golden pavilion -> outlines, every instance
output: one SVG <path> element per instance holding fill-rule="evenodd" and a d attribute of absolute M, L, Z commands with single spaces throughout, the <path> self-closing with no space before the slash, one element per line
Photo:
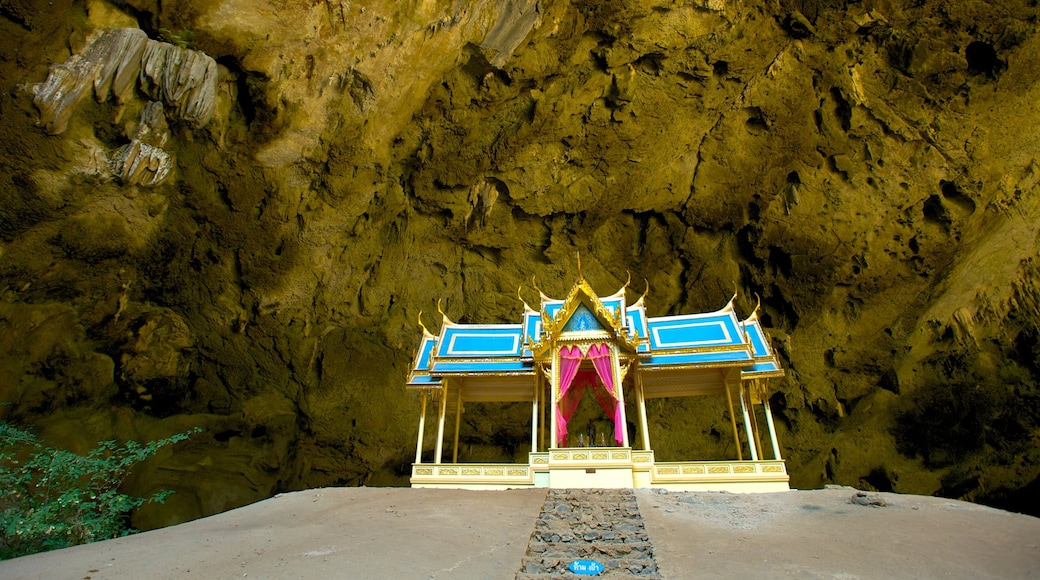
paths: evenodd
<path fill-rule="evenodd" d="M 421 410 L 411 482 L 412 487 L 491 489 L 534 487 L 563 488 L 663 488 L 676 491 L 703 490 L 754 492 L 789 490 L 789 477 L 780 450 L 768 400 L 767 380 L 784 375 L 756 313 L 740 321 L 731 301 L 716 312 L 648 318 L 642 297 L 633 304 L 626 303 L 625 286 L 610 296 L 598 296 L 580 274 L 565 299 L 552 299 L 542 293 L 539 311 L 524 303 L 523 321 L 517 324 L 458 324 L 444 316 L 439 335 L 431 334 L 421 323 L 423 334 L 406 386 L 421 393 Z M 708 396 L 722 397 L 727 407 L 737 456 L 722 460 L 699 458 L 675 462 L 656 462 L 648 430 L 646 400 Z M 460 418 L 465 404 L 492 402 L 530 403 L 530 450 L 527 463 L 466 463 L 458 458 Z M 569 424 L 586 392 L 593 394 L 602 412 L 600 424 L 607 426 L 597 437 Z M 431 460 L 423 462 L 428 416 L 433 411 L 437 431 Z M 450 463 L 444 457 L 446 417 L 454 415 Z M 629 424 L 634 423 L 635 441 L 630 441 Z M 763 424 L 769 445 L 761 443 Z"/>

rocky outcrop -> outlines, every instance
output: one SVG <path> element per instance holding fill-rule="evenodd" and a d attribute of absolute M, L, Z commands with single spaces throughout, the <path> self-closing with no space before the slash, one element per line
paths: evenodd
<path fill-rule="evenodd" d="M 46 81 L 32 86 L 33 100 L 40 112 L 40 122 L 52 136 L 65 132 L 78 104 L 91 89 L 100 103 L 112 98 L 122 106 L 132 99 L 136 87 L 155 100 L 147 103 L 141 112 L 141 120 L 130 136 L 130 142 L 112 151 L 107 157 L 111 175 L 125 184 L 153 187 L 163 182 L 173 169 L 173 159 L 170 153 L 162 148 L 169 136 L 163 105 L 169 106 L 177 119 L 196 127 L 204 126 L 213 115 L 217 69 L 215 61 L 203 53 L 148 39 L 142 29 L 123 29 L 103 30 L 89 41 L 82 55 L 74 55 L 64 63 L 52 66 Z"/>
<path fill-rule="evenodd" d="M 137 29 L 102 30 L 88 44 L 82 55 L 74 55 L 64 63 L 53 66 L 45 81 L 32 87 L 34 102 L 40 110 L 40 120 L 49 133 L 56 135 L 65 132 L 70 117 L 82 98 L 92 90 L 100 103 L 111 97 L 120 103 L 127 101 L 136 87 L 172 108 L 177 117 L 197 127 L 207 124 L 213 114 L 217 69 L 214 60 L 203 53 L 148 39 L 144 31 Z"/>
<path fill-rule="evenodd" d="M 225 509 L 283 490 L 334 484 L 403 484 L 412 458 L 418 403 L 401 385 L 418 333 L 413 321 L 442 301 L 450 318 L 491 323 L 515 319 L 534 274 L 542 291 L 558 295 L 570 288 L 578 250 L 586 279 L 603 292 L 645 278 L 653 315 L 719 308 L 739 285 L 737 309 L 749 313 L 757 296 L 789 376 L 773 385 L 771 403 L 795 487 L 816 487 L 832 482 L 885 491 L 935 493 L 1035 511 L 1040 416 L 1037 269 L 1040 178 L 1034 104 L 1040 96 L 1038 8 L 1027 2 L 942 4 L 785 2 L 588 2 L 263 3 L 131 0 L 118 6 L 95 0 L 84 10 L 61 0 L 46 22 L 21 7 L 0 10 L 4 115 L 0 159 L 0 295 L 7 340 L 3 345 L 2 419 L 39 425 L 45 438 L 76 447 L 109 437 L 157 438 L 199 423 L 208 430 L 174 453 L 147 465 L 128 484 L 139 490 L 175 487 L 167 506 L 138 513 L 139 525 L 156 525 Z M 732 457 L 723 405 L 698 401 L 650 405 L 657 459 Z M 476 461 L 525 457 L 526 414 L 485 404 L 463 415 L 460 455 Z M 163 41 L 191 41 L 197 53 Z M 33 94 L 14 88 L 42 82 Z"/>
<path fill-rule="evenodd" d="M 162 104 L 156 101 L 151 101 L 143 108 L 141 119 L 130 143 L 121 147 L 110 155 L 111 172 L 123 183 L 151 187 L 159 184 L 167 178 L 173 168 L 173 157 L 161 148 L 169 136 Z"/>
<path fill-rule="evenodd" d="M 212 117 L 215 104 L 215 90 L 217 78 L 217 67 L 215 61 L 206 54 L 161 42 L 149 41 L 145 46 L 140 65 L 140 87 L 143 92 L 173 108 L 176 118 L 181 119 L 196 127 L 205 126 Z"/>

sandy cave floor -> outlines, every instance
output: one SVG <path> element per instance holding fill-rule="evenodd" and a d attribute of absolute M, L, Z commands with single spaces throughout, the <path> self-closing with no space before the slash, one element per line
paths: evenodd
<path fill-rule="evenodd" d="M 477 491 L 388 488 L 327 488 L 291 493 L 200 520 L 118 539 L 0 562 L 0 578 L 84 579 L 121 578 L 513 578 L 518 570 L 546 490 Z M 942 498 L 880 493 L 886 507 L 850 504 L 853 488 L 830 489 L 747 495 L 708 492 L 672 494 L 640 489 L 636 494 L 661 573 L 666 578 L 1040 578 L 1040 519 Z"/>

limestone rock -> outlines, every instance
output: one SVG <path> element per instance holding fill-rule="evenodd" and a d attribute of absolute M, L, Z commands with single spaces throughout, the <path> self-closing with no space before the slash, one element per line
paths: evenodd
<path fill-rule="evenodd" d="M 327 3 L 245 0 L 89 3 L 87 18 L 65 3 L 24 0 L 17 15 L 54 14 L 46 34 L 40 17 L 0 19 L 0 77 L 9 83 L 38 83 L 51 62 L 62 62 L 36 89 L 34 104 L 22 91 L 5 90 L 0 119 L 0 375 L 12 405 L 0 405 L 0 418 L 37 424 L 73 446 L 92 438 L 161 436 L 200 423 L 208 431 L 129 482 L 136 490 L 175 486 L 177 493 L 145 519 L 150 525 L 203 515 L 289 489 L 327 485 L 405 485 L 414 453 L 419 401 L 401 385 L 419 333 L 414 321 L 442 304 L 451 319 L 491 323 L 512 321 L 539 291 L 557 296 L 571 287 L 578 250 L 584 274 L 596 290 L 612 292 L 632 274 L 631 300 L 647 286 L 650 315 L 718 309 L 740 288 L 735 308 L 746 315 L 758 302 L 788 376 L 770 384 L 770 402 L 794 487 L 839 483 L 863 489 L 945 495 L 1040 513 L 1035 501 L 1040 459 L 1034 436 L 1040 426 L 1040 265 L 1040 164 L 1036 104 L 1040 99 L 1040 9 L 1031 2 L 879 3 L 617 0 Z M 735 457 L 724 403 L 706 399 L 693 404 L 653 403 L 650 421 L 684 435 L 652 438 L 658 460 Z M 527 456 L 529 410 L 476 404 L 461 418 L 460 458 L 498 462 Z M 221 62 L 146 38 L 137 30 L 97 32 L 100 5 L 159 30 L 190 30 L 193 43 Z M 114 151 L 117 183 L 98 153 Z M 104 104 L 86 106 L 91 89 Z"/>
<path fill-rule="evenodd" d="M 498 0 L 499 17 L 479 46 L 492 52 L 491 64 L 500 67 L 506 63 L 515 50 L 527 36 L 531 29 L 539 25 L 541 10 L 541 0 Z"/>
<path fill-rule="evenodd" d="M 141 141 L 155 147 L 162 147 L 169 138 L 169 130 L 162 104 L 156 101 L 149 101 L 142 110 L 140 120 L 135 131 L 131 134 L 131 139 Z"/>
<path fill-rule="evenodd" d="M 141 57 L 140 84 L 143 91 L 154 99 L 159 99 L 174 109 L 177 118 L 185 120 L 196 127 L 205 126 L 209 121 L 214 111 L 217 66 L 212 58 L 200 52 L 157 41 L 149 41 Z"/>
<path fill-rule="evenodd" d="M 96 63 L 98 67 L 93 81 L 96 98 L 101 102 L 107 100 L 111 94 L 117 102 L 125 102 L 137 84 L 140 68 L 140 60 L 149 41 L 144 31 L 137 29 L 115 29 L 104 32 L 92 43 L 84 55 L 83 60 Z"/>
<path fill-rule="evenodd" d="M 94 64 L 75 57 L 67 63 L 53 66 L 46 80 L 42 84 L 33 85 L 34 102 L 40 111 L 40 122 L 50 134 L 60 134 L 66 130 L 68 122 L 78 103 L 91 88 L 90 75 L 96 70 Z"/>
<path fill-rule="evenodd" d="M 120 179 L 122 183 L 147 186 L 155 186 L 162 182 L 169 175 L 172 165 L 172 158 L 168 152 L 139 140 L 134 140 L 129 144 L 122 147 L 113 152 L 110 161 L 113 174 Z"/>
<path fill-rule="evenodd" d="M 849 503 L 856 505 L 879 507 L 886 507 L 887 503 L 880 494 L 858 491 L 849 498 Z"/>
<path fill-rule="evenodd" d="M 33 85 L 34 102 L 40 111 L 41 122 L 51 134 L 63 133 L 76 106 L 92 87 L 99 103 L 112 96 L 120 104 L 128 99 L 133 89 L 139 85 L 143 91 L 173 108 L 178 117 L 197 127 L 205 125 L 213 115 L 217 68 L 212 58 L 199 52 L 148 39 L 145 33 L 138 29 L 103 30 L 91 39 L 82 55 L 73 55 L 65 63 L 53 65 L 45 82 Z"/>
<path fill-rule="evenodd" d="M 161 148 L 170 137 L 164 114 L 162 104 L 156 101 L 151 101 L 142 109 L 141 119 L 134 132 L 130 143 L 119 148 L 110 155 L 110 165 L 113 175 L 123 183 L 151 187 L 161 184 L 170 174 L 173 168 L 173 156 Z"/>

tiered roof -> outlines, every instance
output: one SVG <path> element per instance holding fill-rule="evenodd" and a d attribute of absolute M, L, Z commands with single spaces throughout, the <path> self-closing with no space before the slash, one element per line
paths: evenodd
<path fill-rule="evenodd" d="M 715 312 L 647 318 L 643 297 L 629 306 L 625 296 L 626 285 L 612 295 L 599 297 L 581 276 L 565 299 L 553 299 L 541 294 L 540 308 L 536 311 L 525 303 L 522 321 L 516 324 L 458 324 L 444 317 L 439 335 L 434 335 L 423 327 L 423 335 L 407 384 L 411 388 L 439 387 L 444 377 L 456 377 L 465 384 L 481 385 L 485 397 L 493 397 L 487 390 L 516 391 L 513 398 L 493 400 L 528 400 L 526 388 L 533 394 L 533 379 L 538 363 L 547 364 L 556 343 L 600 338 L 615 344 L 623 354 L 636 361 L 643 374 L 648 396 L 676 396 L 716 390 L 735 380 L 782 376 L 783 372 L 755 313 L 743 320 L 737 319 L 732 298 L 726 306 Z"/>

